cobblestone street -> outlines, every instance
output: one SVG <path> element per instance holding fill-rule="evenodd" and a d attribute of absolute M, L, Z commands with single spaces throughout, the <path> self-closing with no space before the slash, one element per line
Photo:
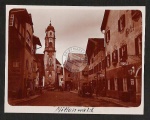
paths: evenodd
<path fill-rule="evenodd" d="M 77 106 L 94 107 L 107 107 L 111 106 L 120 107 L 117 105 L 112 103 L 97 99 L 93 96 L 94 97 L 82 97 L 78 96 L 78 94 L 73 93 L 65 91 L 64 92 L 58 91 L 45 91 L 45 93 L 44 93 L 40 96 L 35 99 L 25 102 L 20 103 L 17 105 L 32 106 Z"/>

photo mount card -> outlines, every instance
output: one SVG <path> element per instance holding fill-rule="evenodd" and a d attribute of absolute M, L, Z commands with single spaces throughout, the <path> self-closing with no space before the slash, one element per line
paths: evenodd
<path fill-rule="evenodd" d="M 6 113 L 50 113 L 97 114 L 119 114 L 144 115 L 144 60 L 145 38 L 145 6 L 125 6 L 105 7 L 99 6 L 95 7 L 77 6 L 40 6 L 18 5 L 6 5 L 6 47 L 5 82 L 5 102 L 4 104 Z"/>

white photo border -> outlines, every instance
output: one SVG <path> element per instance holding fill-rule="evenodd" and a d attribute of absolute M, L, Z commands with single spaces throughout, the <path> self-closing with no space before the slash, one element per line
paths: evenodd
<path fill-rule="evenodd" d="M 111 10 L 124 10 L 133 9 L 131 10 L 137 9 L 141 11 L 142 13 L 142 53 L 142 83 L 141 102 L 140 106 L 136 107 L 95 107 L 94 108 L 93 112 L 78 112 L 80 111 L 73 112 L 69 112 L 68 114 L 72 113 L 75 114 L 119 114 L 138 115 L 143 115 L 144 113 L 144 64 L 145 46 L 145 11 L 146 7 L 144 6 L 105 6 L 43 6 L 25 5 L 6 5 L 6 32 L 6 43 L 5 66 L 5 88 L 4 107 L 4 112 L 7 113 L 60 113 L 66 113 L 68 112 L 59 112 L 55 110 L 60 106 L 54 106 L 56 107 L 50 106 L 12 106 L 8 104 L 8 22 L 9 10 L 13 8 L 21 8 L 40 9 L 48 9 L 51 7 L 51 8 L 60 9 L 97 9 L 102 10 L 106 9 Z M 71 109 L 87 108 L 88 107 L 75 107 L 67 106 Z M 93 108 L 94 107 L 89 107 L 89 108 Z"/>

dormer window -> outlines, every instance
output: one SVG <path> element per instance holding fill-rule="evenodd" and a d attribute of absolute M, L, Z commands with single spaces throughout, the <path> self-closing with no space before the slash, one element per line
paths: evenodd
<path fill-rule="evenodd" d="M 120 32 L 124 30 L 125 26 L 125 14 L 123 14 L 118 21 L 118 31 Z"/>

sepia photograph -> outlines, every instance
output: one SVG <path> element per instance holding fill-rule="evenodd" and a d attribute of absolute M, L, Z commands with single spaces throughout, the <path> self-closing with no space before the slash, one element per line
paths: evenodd
<path fill-rule="evenodd" d="M 143 114 L 144 104 L 144 61 L 145 27 L 145 7 L 141 6 L 127 7 L 98 7 L 64 6 L 42 6 L 6 5 L 6 54 L 5 77 L 5 112 L 16 113 L 63 113 L 86 114 Z"/>

